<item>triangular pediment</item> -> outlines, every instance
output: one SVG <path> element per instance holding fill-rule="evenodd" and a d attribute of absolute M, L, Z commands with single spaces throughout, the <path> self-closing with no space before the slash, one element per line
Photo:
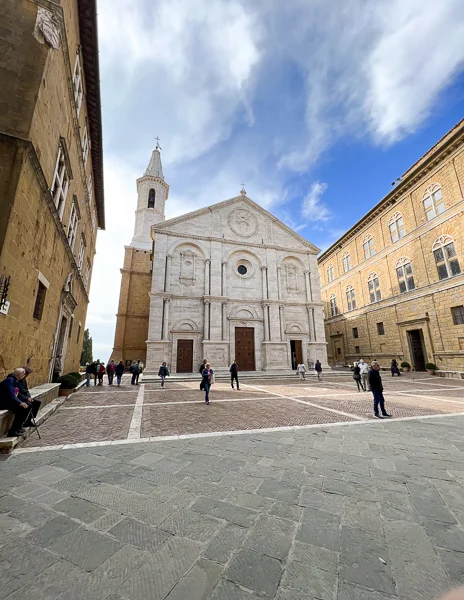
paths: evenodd
<path fill-rule="evenodd" d="M 167 232 L 217 238 L 231 239 L 231 237 L 257 243 L 292 248 L 302 248 L 315 254 L 319 254 L 319 249 L 258 204 L 246 196 L 241 195 L 204 208 L 167 220 L 152 227 L 155 232 Z"/>

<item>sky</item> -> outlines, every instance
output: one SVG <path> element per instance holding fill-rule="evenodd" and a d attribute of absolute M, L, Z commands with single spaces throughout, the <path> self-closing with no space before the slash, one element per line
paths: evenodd
<path fill-rule="evenodd" d="M 98 0 L 100 63 L 103 123 L 106 230 L 99 232 L 86 325 L 93 339 L 94 357 L 107 361 L 112 350 L 125 245 L 131 242 L 137 198 L 135 180 L 144 173 L 159 135 L 165 179 L 170 186 L 165 218 L 173 217 L 238 195 L 244 181 L 248 196 L 324 251 L 392 189 L 390 184 L 464 116 L 464 13 L 461 0 L 287 0 Z"/>

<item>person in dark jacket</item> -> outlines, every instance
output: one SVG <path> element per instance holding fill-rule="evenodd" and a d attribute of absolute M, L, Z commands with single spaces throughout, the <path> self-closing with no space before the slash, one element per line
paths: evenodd
<path fill-rule="evenodd" d="M 103 377 L 106 372 L 104 361 L 98 365 L 98 370 L 97 374 L 98 378 L 98 384 L 99 386 L 103 386 Z"/>
<path fill-rule="evenodd" d="M 106 371 L 108 378 L 108 384 L 111 385 L 113 384 L 113 380 L 115 372 L 115 368 L 116 366 L 114 360 L 112 360 L 107 364 Z"/>
<path fill-rule="evenodd" d="M 86 366 L 85 374 L 86 376 L 86 386 L 88 387 L 90 386 L 91 374 L 93 373 L 93 369 L 94 363 L 92 362 L 93 363 L 88 363 Z"/>
<path fill-rule="evenodd" d="M 165 378 L 169 376 L 169 373 L 166 362 L 163 362 L 159 369 L 158 376 L 162 377 L 161 378 L 161 388 L 165 388 Z"/>
<path fill-rule="evenodd" d="M 22 401 L 17 397 L 19 392 L 18 382 L 25 378 L 27 372 L 22 368 L 16 368 L 13 373 L 7 376 L 0 384 L 0 409 L 13 412 L 15 416 L 11 427 L 6 436 L 11 437 L 22 436 L 25 432 L 23 425 L 28 420 L 31 409 L 27 402 Z"/>
<path fill-rule="evenodd" d="M 358 392 L 365 391 L 366 391 L 363 386 L 361 380 L 361 371 L 360 367 L 357 362 L 354 362 L 352 369 L 353 373 L 353 379 L 356 381 Z"/>
<path fill-rule="evenodd" d="M 32 417 L 35 419 L 40 409 L 41 401 L 36 399 L 32 399 L 28 388 L 27 379 L 28 375 L 32 373 L 32 369 L 27 365 L 23 368 L 25 372 L 25 377 L 17 381 L 18 393 L 17 398 L 21 401 L 27 403 L 31 411 L 29 417 L 25 423 L 25 427 L 33 426 Z"/>
<path fill-rule="evenodd" d="M 380 373 L 380 366 L 377 361 L 373 361 L 369 373 L 369 383 L 374 399 L 374 418 L 388 418 L 392 416 L 386 412 L 385 406 L 385 402 L 383 394 L 383 388 L 382 381 Z M 379 405 L 382 414 L 379 416 Z"/>
<path fill-rule="evenodd" d="M 130 370 L 132 374 L 131 383 L 133 385 L 138 385 L 139 371 L 139 366 L 137 361 L 134 361 L 131 366 Z"/>
<path fill-rule="evenodd" d="M 319 360 L 316 360 L 314 367 L 315 371 L 316 374 L 319 381 L 322 381 L 322 366 Z"/>
<path fill-rule="evenodd" d="M 213 378 L 214 371 L 210 367 L 210 363 L 206 363 L 204 368 L 202 372 L 202 385 L 205 392 L 205 404 L 210 405 L 209 397 L 209 393 Z"/>
<path fill-rule="evenodd" d="M 230 367 L 231 381 L 231 386 L 233 390 L 234 388 L 234 379 L 235 381 L 237 386 L 237 390 L 240 390 L 238 376 L 238 366 L 235 360 L 234 360 Z"/>
<path fill-rule="evenodd" d="M 199 373 L 202 374 L 204 369 L 206 368 L 207 361 L 205 358 L 199 368 Z"/>
<path fill-rule="evenodd" d="M 122 384 L 121 383 L 122 376 L 125 370 L 124 362 L 122 361 L 121 360 L 115 368 L 115 372 L 117 380 L 117 385 L 118 387 Z"/>
<path fill-rule="evenodd" d="M 396 373 L 399 377 L 400 375 L 400 370 L 399 372 L 398 361 L 397 363 L 396 359 L 392 359 L 391 368 L 391 370 L 392 378 Z"/>

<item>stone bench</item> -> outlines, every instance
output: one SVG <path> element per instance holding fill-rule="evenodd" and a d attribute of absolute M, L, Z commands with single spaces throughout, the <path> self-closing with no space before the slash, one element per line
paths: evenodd
<path fill-rule="evenodd" d="M 442 370 L 438 370 L 436 371 L 435 372 L 435 376 L 448 378 L 459 379 L 464 379 L 464 371 L 456 371 Z"/>
<path fill-rule="evenodd" d="M 60 384 L 54 383 L 46 383 L 30 389 L 31 398 L 36 399 L 41 401 L 41 407 L 40 413 L 49 412 L 43 410 L 56 400 L 59 394 Z M 17 438 L 8 438 L 4 437 L 10 428 L 14 418 L 12 413 L 6 410 L 0 410 L 0 452 L 10 449 L 17 443 Z"/>

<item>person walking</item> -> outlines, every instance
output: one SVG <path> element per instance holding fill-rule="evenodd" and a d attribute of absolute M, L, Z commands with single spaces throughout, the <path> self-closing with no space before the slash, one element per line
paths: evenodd
<path fill-rule="evenodd" d="M 98 384 L 99 386 L 103 386 L 103 377 L 106 372 L 105 365 L 104 361 L 99 364 L 98 370 L 98 374 L 97 372 L 98 378 Z"/>
<path fill-rule="evenodd" d="M 317 359 L 315 364 L 314 367 L 316 375 L 317 375 L 318 381 L 322 381 L 322 366 L 319 360 Z"/>
<path fill-rule="evenodd" d="M 86 378 L 86 387 L 89 387 L 90 385 L 91 375 L 93 372 L 94 363 L 93 362 L 91 363 L 87 363 L 85 372 Z"/>
<path fill-rule="evenodd" d="M 299 375 L 299 379 L 301 380 L 305 380 L 306 367 L 305 366 L 303 363 L 301 363 L 297 365 L 297 374 Z"/>
<path fill-rule="evenodd" d="M 377 361 L 373 361 L 369 373 L 369 380 L 370 388 L 373 394 L 374 400 L 374 418 L 389 418 L 393 415 L 388 414 L 385 408 L 385 402 L 383 394 L 383 388 L 382 381 L 380 373 L 380 366 Z M 380 407 L 381 415 L 379 415 L 379 405 Z"/>
<path fill-rule="evenodd" d="M 353 379 L 356 381 L 357 387 L 358 392 L 365 391 L 365 390 L 362 385 L 361 378 L 361 371 L 359 366 L 357 362 L 355 361 L 352 368 L 353 372 Z"/>
<path fill-rule="evenodd" d="M 202 374 L 204 369 L 206 368 L 207 361 L 205 358 L 199 368 L 199 373 Z"/>
<path fill-rule="evenodd" d="M 361 359 L 359 365 L 363 387 L 365 391 L 370 391 L 369 381 L 368 380 L 369 368 L 367 364 L 368 363 L 365 363 L 363 359 Z"/>
<path fill-rule="evenodd" d="M 132 385 L 136 385 L 137 383 L 139 373 L 138 372 L 138 365 L 136 361 L 133 361 L 133 362 L 130 368 L 130 372 L 132 373 L 131 383 Z"/>
<path fill-rule="evenodd" d="M 108 384 L 113 386 L 113 382 L 115 370 L 116 365 L 114 360 L 112 360 L 107 364 L 106 371 L 108 378 Z"/>
<path fill-rule="evenodd" d="M 124 362 L 122 360 L 116 365 L 115 370 L 115 371 L 117 382 L 117 386 L 120 387 L 121 383 L 122 376 L 125 370 Z"/>
<path fill-rule="evenodd" d="M 231 386 L 233 390 L 234 388 L 234 379 L 235 381 L 237 386 L 237 390 L 240 390 L 238 376 L 238 366 L 235 360 L 234 360 L 229 369 L 231 376 Z"/>
<path fill-rule="evenodd" d="M 399 377 L 401 375 L 399 370 L 398 363 L 396 360 L 397 359 L 392 359 L 391 366 L 391 370 L 392 378 L 396 373 Z"/>
<path fill-rule="evenodd" d="M 163 362 L 159 369 L 158 376 L 162 377 L 161 378 L 161 388 L 165 388 L 165 378 L 169 376 L 169 373 L 166 362 Z"/>
<path fill-rule="evenodd" d="M 204 368 L 202 372 L 202 382 L 203 388 L 205 392 L 205 404 L 210 405 L 209 395 L 210 389 L 213 382 L 213 378 L 214 372 L 211 368 L 210 363 L 206 363 Z"/>

